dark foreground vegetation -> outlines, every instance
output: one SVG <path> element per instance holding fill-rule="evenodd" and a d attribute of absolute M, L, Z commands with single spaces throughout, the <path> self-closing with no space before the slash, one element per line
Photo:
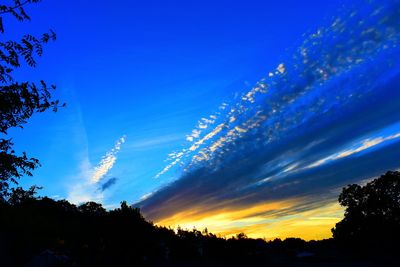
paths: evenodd
<path fill-rule="evenodd" d="M 165 227 L 158 227 L 145 220 L 138 209 L 129 206 L 123 201 L 120 208 L 107 211 L 98 203 L 90 202 L 76 206 L 65 200 L 55 200 L 45 197 L 36 197 L 36 186 L 25 192 L 20 188 L 13 189 L 10 195 L 1 201 L 0 214 L 0 266 L 387 266 L 396 266 L 400 259 L 398 242 L 400 227 L 400 172 L 388 172 L 365 186 L 351 185 L 343 189 L 338 201 L 346 208 L 345 218 L 332 230 L 334 238 L 320 241 L 305 241 L 298 238 L 276 239 L 271 241 L 247 238 L 243 233 L 228 239 L 219 237 L 205 230 L 201 232 L 195 229 L 190 231 L 179 229 L 175 232 Z"/>

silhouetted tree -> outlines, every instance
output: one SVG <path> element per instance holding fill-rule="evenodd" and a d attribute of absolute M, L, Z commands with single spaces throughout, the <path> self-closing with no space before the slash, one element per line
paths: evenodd
<path fill-rule="evenodd" d="M 345 187 L 339 197 L 339 202 L 342 206 L 346 207 L 344 219 L 338 223 L 332 231 L 335 239 L 348 244 L 352 244 L 357 243 L 357 247 L 377 247 L 381 248 L 392 247 L 392 244 L 397 243 L 400 236 L 400 172 L 396 171 L 390 171 L 385 174 L 363 186 L 353 184 Z"/>
<path fill-rule="evenodd" d="M 51 91 L 55 89 L 54 85 L 48 86 L 43 80 L 38 84 L 28 81 L 16 81 L 13 76 L 14 70 L 24 65 L 23 62 L 30 67 L 36 67 L 36 57 L 43 55 L 43 45 L 51 40 L 55 40 L 57 35 L 51 30 L 38 38 L 27 33 L 19 40 L 8 40 L 0 42 L 0 134 L 2 135 L 0 139 L 0 199 L 7 194 L 10 182 L 17 184 L 17 179 L 24 175 L 32 176 L 31 171 L 39 165 L 38 159 L 28 157 L 24 151 L 21 155 L 17 155 L 13 149 L 13 144 L 12 139 L 7 137 L 8 132 L 10 128 L 19 127 L 21 128 L 34 113 L 43 112 L 49 109 L 56 111 L 59 106 L 59 100 L 52 100 Z M 30 19 L 24 8 L 27 5 L 39 2 L 41 0 L 13 0 L 6 4 L 0 4 L 0 34 L 5 34 L 5 28 L 3 22 L 3 17 L 8 15 L 13 17 L 22 22 Z"/>
<path fill-rule="evenodd" d="M 94 202 L 87 202 L 83 204 L 82 204 L 78 207 L 79 211 L 85 214 L 94 215 L 103 215 L 107 212 L 106 211 L 102 206 L 101 204 Z"/>
<path fill-rule="evenodd" d="M 37 189 L 41 189 L 41 187 L 35 186 L 31 186 L 30 189 L 26 190 L 20 187 L 14 188 L 11 189 L 11 193 L 8 199 L 8 202 L 12 205 L 16 205 L 24 203 L 28 201 L 31 201 L 36 199 Z"/>
<path fill-rule="evenodd" d="M 399 258 L 396 243 L 387 242 L 395 239 L 398 232 L 399 180 L 399 172 L 389 172 L 380 178 L 362 186 L 354 185 L 346 187 L 340 197 L 340 203 L 347 207 L 345 219 L 337 225 L 334 231 L 335 239 L 306 242 L 298 238 L 277 239 L 269 241 L 247 237 L 244 233 L 228 238 L 220 238 L 206 230 L 202 232 L 196 229 L 188 230 L 178 228 L 176 232 L 169 228 L 156 226 L 144 219 L 139 209 L 128 205 L 124 200 L 117 209 L 107 211 L 99 203 L 87 202 L 77 207 L 65 200 L 54 200 L 47 197 L 36 197 L 37 186 L 27 190 L 20 188 L 14 188 L 6 201 L 0 202 L 0 267 L 33 266 L 143 266 L 194 266 L 198 267 L 217 266 L 323 266 L 327 263 L 337 263 L 341 266 L 398 266 Z M 368 253 L 361 254 L 353 248 L 360 248 Z M 379 246 L 392 252 L 383 253 Z M 379 239 L 377 234 L 385 233 L 384 238 Z M 391 233 L 394 237 L 386 238 Z M 380 216 L 379 224 L 375 223 Z M 358 219 L 361 215 L 364 221 Z M 374 248 L 368 250 L 366 246 Z M 368 255 L 377 255 L 375 258 Z"/>
<path fill-rule="evenodd" d="M 244 233 L 242 232 L 236 235 L 236 239 L 240 240 L 243 239 L 247 239 L 247 235 Z"/>

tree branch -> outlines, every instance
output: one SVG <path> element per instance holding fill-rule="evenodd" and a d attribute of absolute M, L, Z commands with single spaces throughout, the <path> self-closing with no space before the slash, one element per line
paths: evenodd
<path fill-rule="evenodd" d="M 29 3 L 31 1 L 27 0 L 25 2 L 21 3 L 20 4 L 13 7 L 7 7 L 9 8 L 5 11 L 0 12 L 0 15 L 8 13 L 12 10 L 19 8 Z"/>

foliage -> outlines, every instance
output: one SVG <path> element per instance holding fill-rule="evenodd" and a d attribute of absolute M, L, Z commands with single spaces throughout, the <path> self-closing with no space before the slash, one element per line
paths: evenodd
<path fill-rule="evenodd" d="M 105 214 L 106 210 L 102 207 L 102 205 L 95 202 L 88 202 L 81 204 L 78 208 L 79 211 L 85 214 L 96 215 L 101 215 Z"/>
<path fill-rule="evenodd" d="M 56 201 L 46 197 L 36 197 L 37 187 L 33 187 L 26 191 L 21 188 L 14 188 L 5 202 L 0 202 L 0 218 L 8 218 L 0 221 L 0 252 L 1 266 L 25 266 L 31 264 L 36 266 L 36 261 L 45 255 L 58 261 L 58 266 L 236 266 L 253 265 L 275 261 L 276 255 L 284 255 L 292 260 L 297 250 L 309 249 L 313 250 L 314 243 L 309 246 L 305 241 L 298 242 L 293 246 L 293 239 L 268 241 L 261 239 L 250 239 L 243 233 L 229 239 L 218 237 L 207 230 L 201 231 L 195 229 L 189 230 L 178 228 L 176 232 L 169 228 L 156 226 L 144 219 L 139 209 L 129 206 L 125 201 L 121 203 L 120 207 L 113 210 L 107 211 L 99 203 L 89 202 L 76 206 L 65 200 Z"/>
<path fill-rule="evenodd" d="M 179 227 L 176 231 L 170 228 L 156 226 L 145 220 L 139 209 L 128 205 L 124 200 L 119 208 L 107 211 L 99 203 L 89 202 L 76 206 L 65 200 L 55 200 L 45 197 L 36 197 L 37 187 L 32 187 L 26 191 L 21 188 L 12 189 L 10 195 L 0 205 L 0 266 L 43 266 L 38 263 L 43 259 L 57 261 L 52 266 L 303 266 L 312 263 L 317 267 L 319 263 L 344 264 L 348 266 L 363 266 L 376 261 L 377 266 L 396 266 L 399 256 L 392 241 L 397 241 L 396 229 L 399 229 L 399 172 L 389 172 L 364 186 L 352 185 L 344 188 L 338 202 L 347 207 L 345 217 L 334 229 L 334 239 L 307 242 L 299 238 L 275 239 L 270 241 L 248 238 L 244 232 L 230 238 L 219 237 L 206 230 L 185 230 Z M 392 239 L 379 237 L 382 231 L 392 231 Z M 367 249 L 363 242 L 373 247 L 373 251 Z M 363 248 L 363 253 L 359 254 L 358 248 Z"/>
<path fill-rule="evenodd" d="M 13 188 L 12 187 L 11 192 L 12 192 L 8 200 L 8 202 L 12 205 L 17 205 L 28 202 L 29 201 L 33 201 L 36 199 L 37 189 L 41 189 L 41 187 L 33 186 L 26 190 L 22 189 L 21 187 Z"/>
<path fill-rule="evenodd" d="M 356 243 L 359 248 L 380 246 L 381 250 L 384 247 L 392 247 L 392 244 L 397 244 L 400 234 L 400 172 L 396 171 L 390 171 L 385 174 L 363 186 L 353 184 L 345 187 L 339 197 L 339 202 L 342 206 L 346 207 L 344 219 L 335 225 L 337 226 L 332 230 L 334 238 L 345 243 L 350 244 Z"/>
<path fill-rule="evenodd" d="M 13 74 L 15 70 L 21 67 L 25 64 L 30 67 L 36 67 L 36 58 L 42 56 L 43 52 L 43 45 L 56 39 L 56 34 L 51 30 L 38 38 L 27 33 L 18 41 L 12 40 L 0 41 L 0 132 L 1 136 L 0 141 L 0 198 L 2 198 L 7 194 L 10 182 L 17 183 L 18 178 L 24 175 L 32 176 L 31 171 L 40 165 L 37 159 L 28 157 L 24 151 L 21 155 L 17 155 L 13 149 L 14 144 L 11 138 L 7 138 L 9 129 L 17 127 L 21 128 L 34 113 L 39 113 L 49 110 L 57 111 L 60 105 L 58 100 L 52 100 L 51 91 L 55 89 L 54 85 L 48 86 L 43 80 L 38 84 L 28 81 L 16 81 Z M 0 33 L 4 35 L 5 29 L 3 23 L 3 17 L 9 15 L 20 21 L 31 20 L 24 8 L 25 6 L 39 2 L 41 0 L 28 0 L 24 1 L 14 0 L 6 4 L 0 4 Z"/>

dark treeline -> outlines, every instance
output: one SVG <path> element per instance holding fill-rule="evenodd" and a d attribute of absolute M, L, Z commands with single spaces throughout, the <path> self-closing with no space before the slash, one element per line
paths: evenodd
<path fill-rule="evenodd" d="M 172 229 L 156 226 L 144 219 L 139 210 L 122 202 L 120 208 L 107 211 L 99 203 L 91 202 L 76 206 L 65 200 L 55 200 L 45 197 L 36 197 L 37 186 L 26 191 L 20 188 L 13 189 L 10 195 L 0 203 L 0 266 L 326 266 L 388 266 L 397 262 L 398 243 L 400 224 L 400 172 L 389 172 L 364 186 L 351 185 L 343 189 L 338 201 L 346 208 L 345 218 L 333 229 L 334 238 L 320 241 L 307 241 L 297 238 L 268 240 L 247 238 L 244 233 L 231 238 L 221 238 L 207 231 Z"/>

